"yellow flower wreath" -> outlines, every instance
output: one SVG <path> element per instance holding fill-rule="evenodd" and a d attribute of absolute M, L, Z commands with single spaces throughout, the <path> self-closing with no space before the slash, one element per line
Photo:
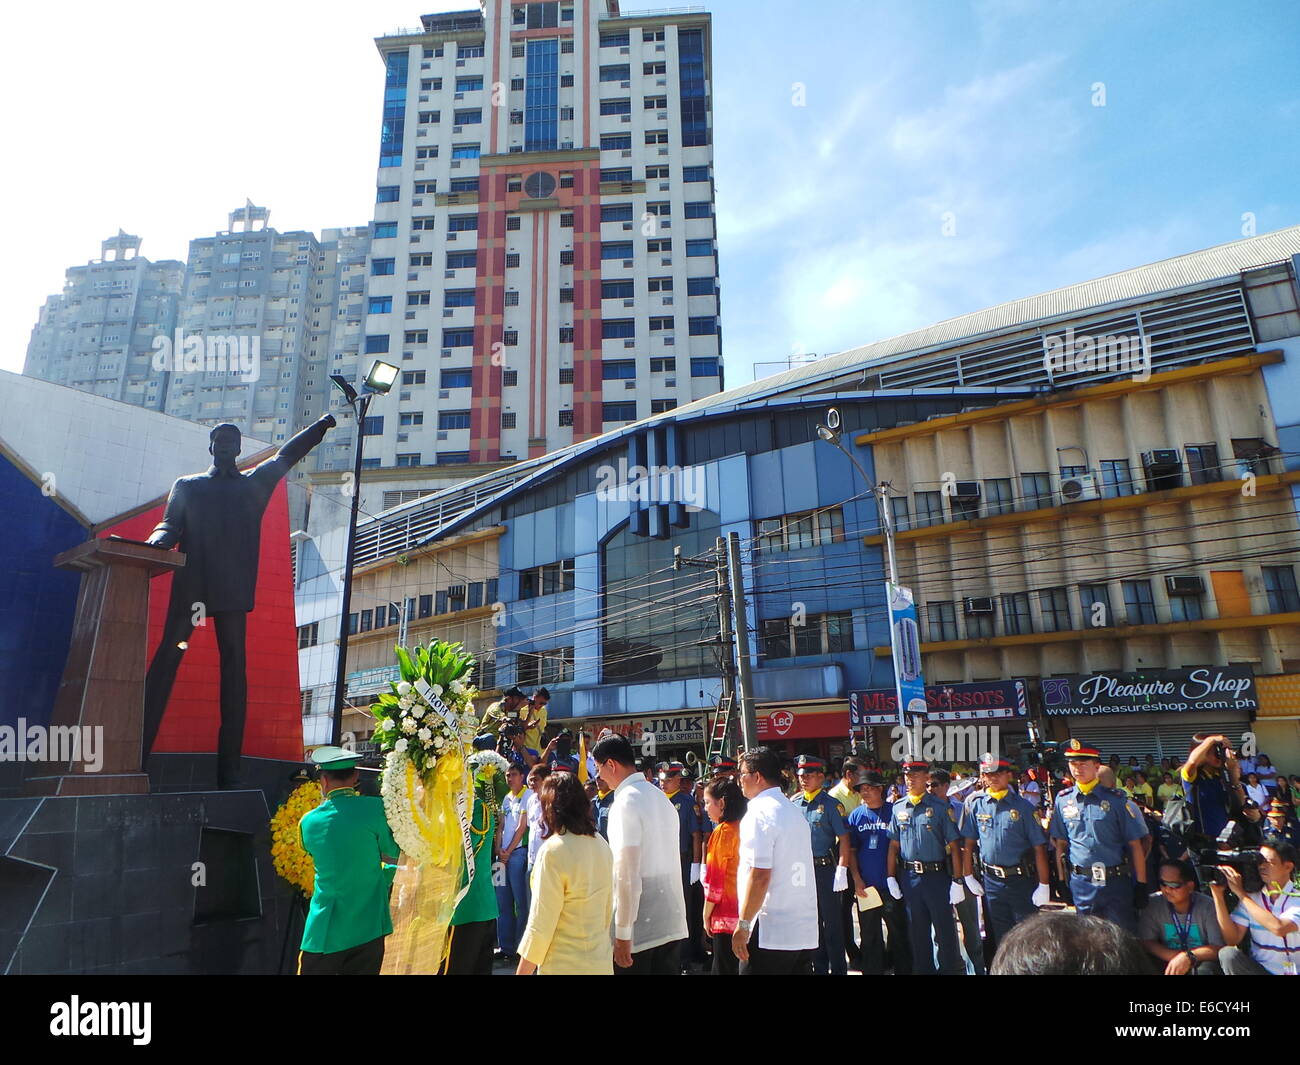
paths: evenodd
<path fill-rule="evenodd" d="M 320 804 L 322 800 L 318 784 L 309 781 L 296 788 L 271 818 L 272 844 L 271 852 L 276 873 L 308 897 L 314 892 L 314 864 L 312 858 L 302 847 L 299 826 L 302 817 Z"/>

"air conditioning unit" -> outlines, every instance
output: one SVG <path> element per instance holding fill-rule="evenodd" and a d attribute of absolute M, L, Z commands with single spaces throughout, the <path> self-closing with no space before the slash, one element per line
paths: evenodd
<path fill-rule="evenodd" d="M 438 394 L 438 399 L 449 399 L 449 391 L 445 390 L 440 390 Z"/>
<path fill-rule="evenodd" d="M 993 597 L 966 597 L 963 602 L 965 615 L 970 616 L 992 615 L 995 611 L 995 601 Z"/>
<path fill-rule="evenodd" d="M 977 481 L 956 481 L 953 486 L 952 497 L 958 499 L 973 499 L 977 500 L 981 498 L 981 484 Z"/>
<path fill-rule="evenodd" d="M 1142 464 L 1145 469 L 1152 470 L 1169 470 L 1178 469 L 1181 465 L 1181 458 L 1178 449 L 1155 449 L 1142 454 Z"/>
<path fill-rule="evenodd" d="M 1202 577 L 1198 575 L 1167 575 L 1165 579 L 1166 589 L 1168 596 L 1199 596 L 1204 594 L 1204 582 Z"/>
<path fill-rule="evenodd" d="M 1080 475 L 1060 478 L 1059 495 L 1062 504 L 1067 504 L 1098 499 L 1102 497 L 1096 482 L 1096 474 L 1086 473 Z"/>
<path fill-rule="evenodd" d="M 635 389 L 637 383 L 633 380 L 625 381 L 625 389 Z"/>

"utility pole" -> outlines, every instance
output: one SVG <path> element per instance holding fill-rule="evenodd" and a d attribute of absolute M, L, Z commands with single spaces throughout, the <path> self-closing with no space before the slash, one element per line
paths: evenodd
<path fill-rule="evenodd" d="M 757 724 L 750 661 L 750 636 L 745 601 L 743 579 L 741 570 L 739 536 L 733 531 L 727 535 L 727 558 L 733 618 L 735 630 L 735 644 L 737 660 L 737 699 L 741 712 L 740 717 L 742 744 L 747 751 L 757 744 Z"/>
<path fill-rule="evenodd" d="M 730 705 L 729 714 L 734 711 L 736 704 L 736 689 L 735 640 L 732 621 L 733 612 L 729 576 L 727 541 L 720 535 L 715 542 L 713 561 L 706 561 L 684 558 L 680 547 L 674 548 L 674 570 L 680 572 L 684 566 L 694 566 L 713 569 L 718 615 L 718 637 L 720 677 L 722 688 L 719 708 Z"/>

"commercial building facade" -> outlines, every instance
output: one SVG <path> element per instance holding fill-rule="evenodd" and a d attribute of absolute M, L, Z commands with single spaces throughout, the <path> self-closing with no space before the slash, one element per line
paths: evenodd
<path fill-rule="evenodd" d="M 1300 229 L 1290 229 L 1032 297 L 848 352 L 674 410 L 446 492 L 407 504 L 366 524 L 368 549 L 391 555 L 476 530 L 498 529 L 500 625 L 494 659 L 498 683 L 546 684 L 553 692 L 552 719 L 691 737 L 679 749 L 702 753 L 697 726 L 717 702 L 720 684 L 713 576 L 707 569 L 673 569 L 673 548 L 701 559 L 719 536 L 736 531 L 742 544 L 760 738 L 793 748 L 842 752 L 852 729 L 886 755 L 892 683 L 880 530 L 869 489 L 841 453 L 817 439 L 816 425 L 833 405 L 868 479 L 892 484 L 899 580 L 914 587 L 921 610 L 921 654 L 935 723 L 996 725 L 1004 749 L 1022 739 L 1032 716 L 1056 739 L 1076 734 L 1125 753 L 1182 754 L 1189 734 L 1207 727 L 1255 732 L 1261 748 L 1294 760 L 1300 707 L 1279 706 L 1287 677 L 1300 671 L 1300 617 L 1295 600 L 1297 455 L 1288 452 L 1275 397 L 1300 330 L 1296 282 Z M 1131 338 L 1144 363 L 1060 358 L 1060 336 L 1081 356 L 1084 337 Z"/>

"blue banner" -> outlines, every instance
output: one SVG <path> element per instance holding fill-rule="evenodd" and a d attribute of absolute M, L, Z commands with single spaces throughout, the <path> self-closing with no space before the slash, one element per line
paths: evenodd
<path fill-rule="evenodd" d="M 886 581 L 886 599 L 889 607 L 891 647 L 898 707 L 902 724 L 902 708 L 912 714 L 923 715 L 928 712 L 920 651 L 920 637 L 917 612 L 912 592 L 909 588 Z"/>

